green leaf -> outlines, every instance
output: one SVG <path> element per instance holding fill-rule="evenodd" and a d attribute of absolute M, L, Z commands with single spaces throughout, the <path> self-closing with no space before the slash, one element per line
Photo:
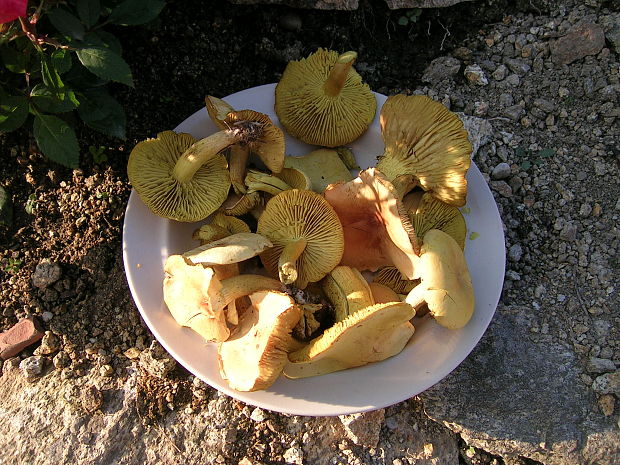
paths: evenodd
<path fill-rule="evenodd" d="M 70 51 L 66 49 L 58 49 L 51 53 L 51 62 L 53 66 L 59 74 L 63 74 L 67 72 L 71 69 L 72 65 L 72 60 Z"/>
<path fill-rule="evenodd" d="M 96 24 L 99 18 L 101 11 L 100 0 L 77 0 L 76 6 L 78 15 L 81 20 L 86 26 L 88 28 L 90 28 Z"/>
<path fill-rule="evenodd" d="M 76 62 L 70 71 L 63 76 L 64 83 L 74 89 L 86 89 L 103 86 L 109 82 L 109 80 L 100 78 L 89 72 L 80 62 Z"/>
<path fill-rule="evenodd" d="M 520 167 L 523 171 L 527 171 L 532 165 L 530 161 L 526 160 L 527 161 L 523 161 L 520 165 Z"/>
<path fill-rule="evenodd" d="M 55 8 L 48 13 L 49 18 L 53 26 L 61 33 L 79 40 L 83 39 L 85 31 L 83 25 L 78 18 L 64 9 L 60 8 Z"/>
<path fill-rule="evenodd" d="M 111 13 L 109 19 L 112 23 L 122 25 L 139 25 L 151 21 L 157 17 L 165 5 L 165 1 L 159 0 L 126 0 L 114 8 Z"/>
<path fill-rule="evenodd" d="M 32 103 L 41 111 L 47 113 L 64 113 L 76 109 L 79 103 L 73 91 L 69 90 L 66 87 L 63 93 L 55 93 L 43 84 L 39 84 L 33 88 L 30 94 Z"/>
<path fill-rule="evenodd" d="M 92 47 L 94 48 L 83 48 L 76 51 L 77 55 L 81 63 L 90 71 L 94 74 L 102 78 L 119 82 L 127 85 L 133 87 L 133 78 L 128 64 L 117 54 L 108 49 L 104 48 Z"/>
<path fill-rule="evenodd" d="M 113 52 L 120 56 L 122 53 L 122 47 L 120 41 L 112 34 L 102 30 L 97 31 L 88 33 L 85 35 L 84 42 L 91 46 L 94 46 L 98 48 L 108 48 Z"/>
<path fill-rule="evenodd" d="M 81 119 L 90 127 L 105 134 L 122 139 L 125 138 L 126 117 L 123 107 L 103 88 L 87 90 L 81 95 L 78 113 Z"/>
<path fill-rule="evenodd" d="M 10 46 L 2 46 L 0 49 L 0 56 L 6 68 L 10 71 L 14 73 L 22 74 L 26 72 L 27 59 L 27 55 L 21 51 L 19 51 L 14 48 Z"/>
<path fill-rule="evenodd" d="M 64 84 L 60 76 L 56 70 L 53 64 L 52 60 L 50 56 L 42 52 L 41 57 L 41 72 L 43 81 L 46 86 L 53 92 L 57 94 L 63 93 L 64 89 Z"/>
<path fill-rule="evenodd" d="M 75 133 L 71 127 L 64 121 L 58 117 L 51 115 L 45 115 L 37 114 L 34 120 L 34 136 L 38 146 L 46 157 L 60 164 L 70 168 L 77 168 L 79 161 L 79 147 Z"/>
<path fill-rule="evenodd" d="M 541 149 L 537 154 L 538 157 L 542 158 L 546 158 L 553 157 L 555 154 L 555 150 L 547 148 L 545 149 Z"/>
<path fill-rule="evenodd" d="M 10 132 L 20 127 L 25 121 L 29 113 L 29 106 L 27 98 L 23 96 L 7 96 L 9 97 L 4 97 L 0 103 L 0 132 Z"/>
<path fill-rule="evenodd" d="M 515 151 L 515 155 L 518 157 L 522 157 L 526 155 L 526 151 L 525 151 L 524 147 L 520 146 L 518 146 Z"/>
<path fill-rule="evenodd" d="M 401 16 L 398 20 L 398 24 L 402 26 L 406 26 L 409 22 L 409 19 L 405 16 Z"/>

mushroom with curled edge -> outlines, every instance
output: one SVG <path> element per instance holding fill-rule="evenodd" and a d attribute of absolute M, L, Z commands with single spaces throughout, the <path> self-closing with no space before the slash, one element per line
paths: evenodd
<path fill-rule="evenodd" d="M 288 378 L 302 378 L 326 374 L 383 360 L 400 353 L 413 334 L 415 328 L 408 321 L 415 316 L 415 309 L 404 301 L 376 304 L 356 312 L 325 330 L 322 335 L 314 339 L 305 347 L 289 354 L 289 362 L 285 365 L 283 373 Z"/>
<path fill-rule="evenodd" d="M 275 90 L 275 111 L 284 128 L 294 137 L 309 144 L 327 147 L 335 147 L 345 145 L 355 140 L 365 132 L 374 118 L 376 110 L 376 99 L 369 86 L 362 82 L 362 77 L 352 68 L 358 54 L 353 51 L 342 53 L 320 48 L 305 59 L 289 62 Z"/>
<path fill-rule="evenodd" d="M 321 194 L 328 185 L 334 183 L 342 181 L 346 182 L 353 179 L 350 170 L 340 156 L 338 150 L 328 149 L 318 149 L 299 157 L 293 156 L 286 156 L 284 162 L 285 168 L 294 168 L 306 174 L 310 180 L 311 186 L 309 189 Z"/>
<path fill-rule="evenodd" d="M 464 327 L 469 321 L 473 315 L 475 303 L 474 292 L 471 278 L 463 252 L 454 239 L 450 235 L 436 229 L 427 232 L 424 237 L 419 262 L 416 270 L 421 280 L 420 284 L 410 291 L 405 300 L 415 308 L 420 308 L 426 303 L 430 313 L 437 323 L 449 329 L 458 329 Z"/>
<path fill-rule="evenodd" d="M 284 150 L 284 138 L 279 136 L 281 130 L 274 125 L 270 130 L 279 137 L 274 137 L 275 143 L 264 149 L 250 144 L 235 144 L 229 147 L 229 169 L 231 181 L 235 193 L 243 195 L 246 191 L 246 187 L 244 183 L 247 163 L 252 149 L 261 148 L 255 151 L 259 156 L 267 168 L 274 172 L 280 172 L 283 166 Z M 230 121 L 227 119 L 229 114 L 236 111 L 228 103 L 221 99 L 211 96 L 206 96 L 205 101 L 207 111 L 211 119 L 218 128 L 224 130 L 229 128 Z"/>
<path fill-rule="evenodd" d="M 146 206 L 155 214 L 162 217 L 179 221 L 190 222 L 202 220 L 215 211 L 227 197 L 230 186 L 229 174 L 225 158 L 217 153 L 223 148 L 218 144 L 211 145 L 212 139 L 197 140 L 189 134 L 178 134 L 172 131 L 165 131 L 158 134 L 156 138 L 139 142 L 130 153 L 127 169 L 129 181 Z"/>
<path fill-rule="evenodd" d="M 324 193 L 324 197 L 337 213 L 344 231 L 345 244 L 343 256 L 340 264 L 363 270 L 375 271 L 383 266 L 394 265 L 409 279 L 413 279 L 415 272 L 415 264 L 418 258 L 414 251 L 412 244 L 413 229 L 392 184 L 376 169 L 370 168 L 361 172 L 358 177 L 347 183 L 338 183 L 328 186 Z"/>
<path fill-rule="evenodd" d="M 376 166 L 395 186 L 400 198 L 418 186 L 440 200 L 454 206 L 463 206 L 466 200 L 467 184 L 465 176 L 471 164 L 472 145 L 460 119 L 443 105 L 425 96 L 416 95 L 406 96 L 401 94 L 388 97 L 381 110 L 380 126 L 385 147 Z"/>
<path fill-rule="evenodd" d="M 416 234 L 415 237 L 414 249 L 419 252 L 421 244 L 420 238 L 424 236 L 426 232 L 432 229 L 439 229 L 453 237 L 464 251 L 467 231 L 466 222 L 463 215 L 457 207 L 448 204 L 432 196 L 429 192 L 416 191 L 406 195 L 403 199 L 403 204 Z"/>
<path fill-rule="evenodd" d="M 312 191 L 292 189 L 283 191 L 270 199 L 267 203 L 264 211 L 258 219 L 257 232 L 270 240 L 275 246 L 260 254 L 261 261 L 270 274 L 278 277 L 285 284 L 292 284 L 303 290 L 309 283 L 319 281 L 340 262 L 344 248 L 343 230 L 336 212 L 322 196 Z"/>
<path fill-rule="evenodd" d="M 262 275 L 242 274 L 220 279 L 215 269 L 218 265 L 206 266 L 201 263 L 193 264 L 192 260 L 198 261 L 202 259 L 195 257 L 205 251 L 201 249 L 195 254 L 191 251 L 186 253 L 187 258 L 181 255 L 172 255 L 168 257 L 164 265 L 165 277 L 163 283 L 164 300 L 173 317 L 180 325 L 189 327 L 201 335 L 205 340 L 221 342 L 227 339 L 231 333 L 227 323 L 226 307 L 237 299 L 250 294 L 259 290 L 272 289 L 281 290 L 282 286 L 279 281 Z M 214 261 L 231 262 L 230 254 L 234 251 L 221 249 L 219 260 L 209 258 L 209 264 Z"/>
<path fill-rule="evenodd" d="M 302 316 L 302 311 L 292 298 L 286 293 L 275 291 L 260 291 L 249 295 L 251 306 L 241 315 L 237 332 L 230 339 L 218 344 L 218 359 L 222 378 L 228 381 L 230 387 L 238 391 L 254 391 L 267 388 L 272 385 L 281 373 L 288 360 L 288 354 L 296 345 L 291 334 L 293 329 Z"/>
<path fill-rule="evenodd" d="M 233 234 L 242 233 L 247 233 L 251 232 L 250 228 L 242 219 L 232 216 L 228 216 L 218 211 L 212 218 L 211 222 L 202 226 L 193 232 L 192 238 L 195 240 L 199 240 L 203 245 L 210 242 L 226 237 Z"/>

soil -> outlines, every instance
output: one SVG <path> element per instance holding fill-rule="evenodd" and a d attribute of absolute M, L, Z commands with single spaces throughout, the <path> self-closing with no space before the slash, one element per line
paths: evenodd
<path fill-rule="evenodd" d="M 29 132 L 21 131 L 0 135 L 0 183 L 10 194 L 14 209 L 12 225 L 0 228 L 0 332 L 27 315 L 37 315 L 47 329 L 60 337 L 67 361 L 53 359 L 56 366 L 65 370 L 68 377 L 80 375 L 94 368 L 120 377 L 131 358 L 130 349 L 148 347 L 152 339 L 133 302 L 124 275 L 121 240 L 124 211 L 131 190 L 126 173 L 127 158 L 135 143 L 175 126 L 203 106 L 205 94 L 223 97 L 243 89 L 278 81 L 288 61 L 301 58 L 321 47 L 342 51 L 355 50 L 360 57 L 355 67 L 372 89 L 383 94 L 410 93 L 419 86 L 422 72 L 435 57 L 451 54 L 464 46 L 471 50 L 484 46 L 480 32 L 488 25 L 520 13 L 540 14 L 546 10 L 547 1 L 525 1 L 491 0 L 462 3 L 449 8 L 423 11 L 417 21 L 403 26 L 398 23 L 405 10 L 389 10 L 382 0 L 362 1 L 356 11 L 298 10 L 284 6 L 234 5 L 222 0 L 208 2 L 198 1 L 170 2 L 157 20 L 143 27 L 110 29 L 121 39 L 125 58 L 133 71 L 135 88 L 114 85 L 109 88 L 127 112 L 127 140 L 111 139 L 82 126 L 78 131 L 82 155 L 79 170 L 69 170 L 45 159 L 38 151 Z M 138 387 L 142 414 L 154 421 L 165 410 L 166 396 L 173 387 L 147 380 Z M 51 286 L 40 290 L 32 284 L 32 276 L 38 264 L 46 260 L 59 264 L 63 276 Z M 178 391 L 188 390 L 185 372 L 179 367 L 170 384 Z M 498 460 L 482 453 L 477 456 L 469 450 L 468 463 L 491 463 Z M 97 164 L 89 152 L 89 147 L 105 147 L 106 160 Z M 464 455 L 469 448 L 463 443 Z"/>

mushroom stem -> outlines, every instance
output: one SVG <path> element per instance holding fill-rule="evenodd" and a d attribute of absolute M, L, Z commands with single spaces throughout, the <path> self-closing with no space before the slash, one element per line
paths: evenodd
<path fill-rule="evenodd" d="M 263 191 L 275 196 L 282 191 L 291 189 L 290 185 L 275 176 L 253 170 L 250 170 L 246 176 L 245 182 L 250 192 L 259 191 Z"/>
<path fill-rule="evenodd" d="M 242 194 L 246 193 L 246 187 L 244 183 L 244 179 L 246 174 L 246 167 L 249 156 L 249 147 L 247 146 L 233 145 L 230 150 L 229 170 L 230 172 L 231 181 L 234 191 L 238 194 Z"/>
<path fill-rule="evenodd" d="M 250 274 L 240 274 L 240 275 L 228 278 L 221 281 L 222 287 L 220 294 L 220 301 L 218 307 L 222 308 L 239 298 L 263 290 L 282 290 L 282 283 L 275 279 L 260 275 Z"/>
<path fill-rule="evenodd" d="M 181 183 L 185 183 L 191 180 L 200 167 L 223 150 L 233 144 L 238 140 L 239 136 L 236 132 L 228 130 L 222 130 L 198 141 L 190 146 L 178 159 L 172 171 L 172 177 Z"/>
<path fill-rule="evenodd" d="M 402 200 L 404 196 L 420 183 L 418 181 L 412 174 L 403 173 L 403 162 L 395 157 L 389 156 L 381 156 L 375 168 L 379 171 L 392 183 L 396 190 L 398 198 Z"/>
<path fill-rule="evenodd" d="M 331 70 L 327 79 L 324 84 L 324 90 L 326 94 L 331 97 L 335 97 L 340 94 L 350 70 L 357 57 L 357 52 L 352 51 L 341 54 Z"/>
<path fill-rule="evenodd" d="M 296 262 L 297 260 L 305 249 L 307 244 L 307 239 L 301 238 L 287 244 L 283 249 L 280 255 L 278 263 L 278 268 L 280 281 L 285 284 L 293 284 L 297 279 L 298 273 L 296 267 Z"/>

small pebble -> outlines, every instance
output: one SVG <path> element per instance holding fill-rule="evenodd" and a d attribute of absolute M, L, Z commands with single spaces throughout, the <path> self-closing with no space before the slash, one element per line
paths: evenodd
<path fill-rule="evenodd" d="M 23 359 L 19 365 L 20 370 L 26 379 L 30 380 L 34 379 L 38 377 L 42 374 L 45 362 L 45 357 L 38 355 L 28 357 Z"/>

